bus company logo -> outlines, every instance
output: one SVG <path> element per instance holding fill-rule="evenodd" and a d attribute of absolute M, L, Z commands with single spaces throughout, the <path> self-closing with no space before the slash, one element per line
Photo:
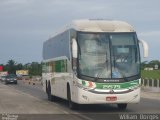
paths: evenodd
<path fill-rule="evenodd" d="M 104 80 L 104 82 L 120 82 L 120 80 L 119 79 L 115 80 L 111 79 L 112 80 Z"/>
<path fill-rule="evenodd" d="M 103 85 L 103 89 L 120 89 L 122 87 L 119 85 Z"/>

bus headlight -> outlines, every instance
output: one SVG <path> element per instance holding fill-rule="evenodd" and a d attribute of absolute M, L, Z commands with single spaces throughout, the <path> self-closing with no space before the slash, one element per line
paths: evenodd
<path fill-rule="evenodd" d="M 76 80 L 76 84 L 75 85 L 80 88 L 83 88 L 83 85 L 77 81 Z"/>

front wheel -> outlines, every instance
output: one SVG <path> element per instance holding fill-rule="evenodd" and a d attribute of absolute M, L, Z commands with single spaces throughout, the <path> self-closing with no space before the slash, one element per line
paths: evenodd
<path fill-rule="evenodd" d="M 119 109 L 124 110 L 127 108 L 127 104 L 125 103 L 121 104 L 117 104 Z"/>
<path fill-rule="evenodd" d="M 69 87 L 67 91 L 68 104 L 69 108 L 75 110 L 73 109 L 77 109 L 78 108 L 78 104 L 77 104 L 73 102 L 72 103 L 71 96 L 71 92 Z"/>
<path fill-rule="evenodd" d="M 49 86 L 45 88 L 47 89 L 48 100 L 51 101 L 55 102 L 56 100 L 55 95 L 54 97 L 51 93 L 51 86 L 49 81 L 48 85 Z"/>

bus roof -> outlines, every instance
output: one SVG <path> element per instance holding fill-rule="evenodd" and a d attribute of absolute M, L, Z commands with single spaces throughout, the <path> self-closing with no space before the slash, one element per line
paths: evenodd
<path fill-rule="evenodd" d="M 126 22 L 122 21 L 112 20 L 94 19 L 80 19 L 78 20 L 73 20 L 72 22 L 56 32 L 52 34 L 50 34 L 49 39 L 57 35 L 62 33 L 67 30 L 72 29 L 77 30 L 75 31 L 90 32 L 134 32 L 134 30 L 132 26 Z"/>
<path fill-rule="evenodd" d="M 93 32 L 134 32 L 134 31 L 133 27 L 129 24 L 123 21 L 109 20 L 100 20 L 102 19 L 98 20 L 87 19 L 84 19 L 80 20 L 76 20 L 72 21 L 71 25 L 71 29 L 72 28 L 78 31 Z"/>

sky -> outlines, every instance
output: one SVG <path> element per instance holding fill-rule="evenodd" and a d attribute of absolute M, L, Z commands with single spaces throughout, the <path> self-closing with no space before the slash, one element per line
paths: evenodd
<path fill-rule="evenodd" d="M 149 47 L 149 54 L 148 58 L 143 58 L 143 50 L 141 49 L 142 62 L 143 61 L 160 60 L 160 6 L 160 0 L 0 0 L 0 64 L 6 64 L 10 59 L 14 60 L 18 63 L 24 63 L 22 64 L 33 62 L 42 62 L 42 50 L 43 42 L 48 39 L 50 35 L 58 31 L 64 26 L 69 23 L 73 20 L 78 19 L 103 19 L 120 20 L 125 21 L 132 25 L 136 31 L 139 39 L 143 39 L 148 43 Z"/>

